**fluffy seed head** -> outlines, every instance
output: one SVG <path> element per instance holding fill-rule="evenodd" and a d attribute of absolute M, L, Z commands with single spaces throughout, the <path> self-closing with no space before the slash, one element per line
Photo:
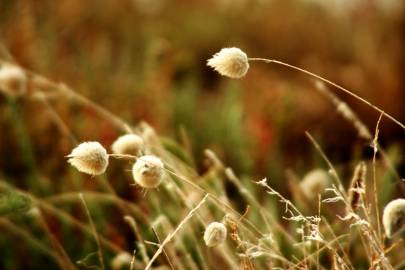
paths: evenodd
<path fill-rule="evenodd" d="M 317 198 L 318 194 L 322 194 L 327 187 L 331 186 L 331 180 L 329 174 L 325 170 L 321 169 L 316 169 L 307 173 L 302 180 L 299 185 L 300 185 L 302 191 L 307 198 L 312 199 Z"/>
<path fill-rule="evenodd" d="M 390 202 L 385 206 L 382 219 L 385 232 L 388 238 L 390 238 L 397 232 L 401 230 L 401 229 L 405 224 L 405 199 L 397 199 Z"/>
<path fill-rule="evenodd" d="M 130 266 L 132 259 L 132 255 L 127 252 L 120 252 L 122 253 L 118 253 L 112 260 L 111 263 L 111 267 L 113 270 L 128 269 L 129 265 Z"/>
<path fill-rule="evenodd" d="M 17 66 L 9 64 L 5 64 L 0 67 L 0 91 L 4 92 L 7 95 L 14 97 L 21 96 L 26 92 L 27 88 L 27 78 L 26 74 L 23 69 Z"/>
<path fill-rule="evenodd" d="M 132 171 L 133 177 L 135 182 L 144 188 L 154 188 L 158 186 L 161 182 L 163 178 L 164 170 L 164 165 L 162 161 L 158 157 L 151 155 L 146 155 L 139 157 L 133 166 Z"/>
<path fill-rule="evenodd" d="M 246 54 L 238 48 L 233 47 L 231 48 L 223 48 L 210 59 L 207 61 L 207 65 L 215 69 L 219 73 L 224 76 L 232 78 L 240 78 L 246 75 L 249 68 L 248 58 Z"/>
<path fill-rule="evenodd" d="M 108 165 L 108 155 L 104 147 L 100 143 L 96 142 L 84 142 L 79 145 L 71 151 L 73 152 L 66 157 L 69 157 L 68 162 L 78 170 L 81 172 L 86 173 L 92 175 L 99 175 L 105 172 Z"/>
<path fill-rule="evenodd" d="M 144 144 L 143 140 L 140 136 L 133 134 L 127 134 L 122 136 L 121 136 L 114 141 L 111 147 L 112 152 L 115 154 L 128 155 L 139 156 L 142 151 Z"/>
<path fill-rule="evenodd" d="M 227 230 L 224 224 L 219 222 L 211 222 L 207 227 L 204 233 L 204 238 L 205 244 L 209 247 L 213 247 L 223 243 L 225 241 L 227 234 Z"/>

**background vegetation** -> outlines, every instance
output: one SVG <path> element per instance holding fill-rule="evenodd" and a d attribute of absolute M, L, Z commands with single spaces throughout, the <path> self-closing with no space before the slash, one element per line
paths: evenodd
<path fill-rule="evenodd" d="M 328 169 L 324 161 L 305 134 L 308 130 L 319 143 L 340 174 L 346 188 L 349 184 L 354 167 L 361 160 L 365 160 L 371 173 L 373 152 L 370 141 L 359 138 L 351 122 L 346 121 L 331 102 L 315 88 L 312 80 L 286 69 L 256 62 L 243 80 L 233 80 L 220 76 L 206 66 L 206 60 L 223 47 L 238 46 L 250 56 L 274 58 L 306 68 L 348 88 L 405 122 L 404 91 L 405 6 L 399 1 L 312 1 L 298 0 L 172 1 L 166 0 L 90 1 L 68 0 L 58 1 L 0 0 L 0 25 L 1 59 L 7 59 L 7 50 L 19 65 L 56 82 L 64 82 L 76 91 L 135 126 L 142 121 L 149 123 L 161 137 L 163 151 L 180 158 L 169 157 L 180 172 L 185 163 L 194 169 L 185 174 L 196 181 L 206 190 L 225 200 L 242 215 L 250 204 L 247 217 L 265 232 L 259 210 L 243 197 L 237 185 L 225 180 L 224 172 L 203 154 L 205 148 L 213 150 L 226 167 L 231 167 L 242 183 L 279 225 L 293 235 L 295 227 L 282 219 L 283 205 L 252 183 L 267 176 L 271 186 L 309 215 L 315 215 L 313 202 L 305 203 L 297 199 L 296 183 L 308 172 L 317 168 Z M 100 266 L 94 253 L 97 246 L 91 233 L 87 234 L 49 209 L 49 205 L 88 226 L 88 219 L 77 194 L 83 192 L 99 234 L 116 246 L 104 250 L 105 267 L 109 269 L 111 260 L 119 250 L 131 253 L 135 248 L 140 270 L 143 266 L 139 243 L 143 243 L 123 219 L 123 215 L 133 215 L 143 240 L 159 242 L 150 225 L 159 217 L 164 219 L 161 231 L 156 232 L 161 241 L 185 216 L 190 209 L 166 187 L 143 194 L 142 189 L 131 186 L 130 163 L 114 160 L 104 177 L 92 178 L 78 173 L 67 164 L 65 157 L 75 145 L 55 122 L 54 113 L 58 115 L 78 141 L 98 141 L 107 147 L 122 133 L 92 109 L 58 96 L 49 98 L 52 111 L 40 101 L 27 95 L 16 100 L 3 95 L 0 99 L 0 174 L 2 189 L 0 232 L 0 269 L 53 269 L 61 266 L 42 245 L 59 253 L 58 242 L 72 262 L 82 261 L 77 267 Z M 254 269 L 266 269 L 270 264 L 266 260 L 248 263 L 239 257 L 236 245 L 230 239 L 222 256 L 202 245 L 203 224 L 193 219 L 185 233 L 174 242 L 172 255 L 161 256 L 156 265 L 166 265 L 172 260 L 176 269 L 196 269 L 233 268 L 224 258 L 228 256 L 236 265 L 247 264 Z M 393 173 L 378 156 L 375 166 L 378 184 L 379 210 L 391 199 L 404 196 L 403 184 L 397 176 L 404 177 L 405 167 L 403 162 L 404 130 L 383 118 L 380 127 L 379 141 L 398 174 Z M 373 134 L 379 114 L 346 95 L 336 92 L 340 99 L 347 102 Z M 368 269 L 371 260 L 366 251 L 355 245 L 360 236 L 354 231 L 347 249 L 355 269 Z M 280 244 L 280 251 L 289 261 L 300 262 L 304 256 L 276 230 L 274 234 Z M 211 202 L 200 216 L 209 220 L 221 220 L 230 210 L 219 210 L 215 203 Z M 184 183 L 176 179 L 181 189 L 194 205 L 202 198 Z M 401 265 L 401 247 L 395 247 L 391 258 L 394 265 Z M 321 253 L 321 267 L 329 269 L 333 255 Z M 348 228 L 336 220 L 330 224 L 339 233 Z M 150 244 L 145 246 L 150 257 L 155 253 L 156 247 Z M 110 199 L 96 196 L 109 193 L 115 203 L 109 203 Z M 333 213 L 339 208 L 324 212 L 334 220 Z M 127 210 L 129 202 L 137 215 Z M 33 212 L 36 205 L 42 213 Z M 127 201 L 116 203 L 118 197 Z M 312 261 L 306 267 L 316 267 Z M 26 236 L 28 231 L 36 240 Z"/>

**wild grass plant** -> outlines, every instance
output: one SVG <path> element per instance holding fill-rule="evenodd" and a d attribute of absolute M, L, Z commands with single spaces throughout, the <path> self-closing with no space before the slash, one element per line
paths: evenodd
<path fill-rule="evenodd" d="M 356 160 L 350 184 L 341 175 L 338 168 L 332 163 L 321 145 L 309 131 L 305 134 L 322 161 L 322 168 L 308 168 L 322 173 L 302 180 L 293 172 L 287 173 L 292 196 L 288 198 L 273 187 L 271 179 L 246 176 L 240 177 L 211 150 L 203 151 L 208 169 L 201 174 L 188 148 L 186 133 L 182 144 L 159 135 L 146 121 L 133 125 L 62 83 L 58 83 L 20 66 L 8 58 L 1 61 L 0 85 L 12 104 L 17 96 L 40 103 L 47 112 L 62 136 L 69 139 L 73 150 L 59 161 L 73 166 L 70 172 L 77 181 L 73 181 L 68 189 L 53 193 L 47 192 L 47 181 L 58 181 L 58 179 L 47 179 L 38 171 L 34 180 L 43 183 L 43 190 L 36 192 L 20 188 L 12 182 L 2 179 L 1 184 L 2 193 L 0 226 L 17 238 L 23 240 L 29 248 L 43 257 L 47 268 L 76 269 L 86 268 L 103 269 L 367 269 L 403 269 L 400 232 L 404 218 L 403 201 L 396 201 L 387 205 L 382 215 L 379 201 L 380 175 L 386 172 L 393 175 L 397 182 L 401 180 L 394 163 L 378 142 L 380 122 L 387 118 L 404 129 L 405 125 L 380 108 L 350 91 L 314 73 L 280 61 L 249 57 L 238 48 L 227 48 L 214 55 L 207 63 L 221 74 L 233 78 L 243 78 L 253 68 L 256 61 L 281 65 L 306 74 L 316 80 L 314 87 L 331 101 L 340 115 L 354 127 L 360 137 L 368 141 L 373 151 L 372 160 Z M 92 111 L 123 134 L 111 145 L 104 145 L 95 138 L 88 142 L 74 134 L 52 105 L 53 99 L 61 99 L 78 105 Z M 374 131 L 370 131 L 357 115 L 327 85 L 355 97 L 381 114 Z M 122 185 L 138 195 L 134 201 L 117 192 L 116 185 Z M 109 179 L 111 169 L 124 171 L 123 178 Z M 74 237 L 75 247 L 65 247 L 66 237 Z M 11 67 L 17 71 L 1 75 L 2 69 Z M 87 181 L 96 186 L 92 190 L 86 186 Z M 117 217 L 121 220 L 110 220 L 110 216 Z M 312 187 L 317 181 L 317 189 Z"/>

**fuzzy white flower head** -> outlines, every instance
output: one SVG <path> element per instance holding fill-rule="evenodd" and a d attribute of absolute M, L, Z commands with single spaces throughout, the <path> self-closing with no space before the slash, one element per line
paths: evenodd
<path fill-rule="evenodd" d="M 205 244 L 209 247 L 213 247 L 221 244 L 225 241 L 227 234 L 227 230 L 224 224 L 219 222 L 211 222 L 207 227 L 204 233 L 204 240 Z"/>
<path fill-rule="evenodd" d="M 325 190 L 327 188 L 331 186 L 332 186 L 331 179 L 327 171 L 326 171 L 322 169 L 316 169 L 307 173 L 302 180 L 299 185 L 300 185 L 302 191 L 306 197 L 310 199 L 317 198 L 318 194 L 322 194 Z"/>
<path fill-rule="evenodd" d="M 112 260 L 111 263 L 111 267 L 113 270 L 128 269 L 129 265 L 130 266 L 132 259 L 132 255 L 127 252 L 120 252 L 122 253 L 118 253 Z"/>
<path fill-rule="evenodd" d="M 114 141 L 111 147 L 111 149 L 114 154 L 127 155 L 139 156 L 143 149 L 144 145 L 143 139 L 139 136 L 134 134 L 127 134 L 122 136 L 121 136 Z"/>
<path fill-rule="evenodd" d="M 249 68 L 248 58 L 246 54 L 238 48 L 233 47 L 231 48 L 223 48 L 211 58 L 207 61 L 207 65 L 215 69 L 219 73 L 224 76 L 232 78 L 240 78 L 246 75 Z"/>
<path fill-rule="evenodd" d="M 383 216 L 382 218 L 383 224 L 387 237 L 390 238 L 397 232 L 401 230 L 404 227 L 405 223 L 405 199 L 397 199 L 388 203 L 385 207 L 383 212 Z"/>
<path fill-rule="evenodd" d="M 164 165 L 162 161 L 158 157 L 151 155 L 146 155 L 139 157 L 133 166 L 132 171 L 133 177 L 135 182 L 144 188 L 154 188 L 158 186 L 161 182 L 163 178 L 164 170 Z"/>
<path fill-rule="evenodd" d="M 68 163 L 69 163 L 81 172 L 86 173 L 92 175 L 99 175 L 105 172 L 108 165 L 108 155 L 104 147 L 100 143 L 96 142 L 84 142 L 79 145 L 71 151 L 73 152 L 66 157 L 69 157 Z"/>
<path fill-rule="evenodd" d="M 27 78 L 26 74 L 23 69 L 17 66 L 9 64 L 0 65 L 0 91 L 3 91 L 7 95 L 15 97 L 23 95 L 27 89 Z"/>

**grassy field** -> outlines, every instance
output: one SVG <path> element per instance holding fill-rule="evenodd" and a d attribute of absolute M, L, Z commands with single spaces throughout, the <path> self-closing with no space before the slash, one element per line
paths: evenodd
<path fill-rule="evenodd" d="M 405 6 L 399 1 L 365 1 L 265 0 L 170 1 L 166 0 L 90 1 L 66 0 L 60 1 L 0 0 L 0 269 L 365 269 L 405 269 L 402 226 L 405 219 L 405 190 L 404 139 L 405 125 L 404 89 Z M 227 46 L 241 48 L 228 55 L 214 55 Z M 117 146 L 117 137 L 131 134 Z M 206 63 L 214 56 L 219 62 Z"/>

